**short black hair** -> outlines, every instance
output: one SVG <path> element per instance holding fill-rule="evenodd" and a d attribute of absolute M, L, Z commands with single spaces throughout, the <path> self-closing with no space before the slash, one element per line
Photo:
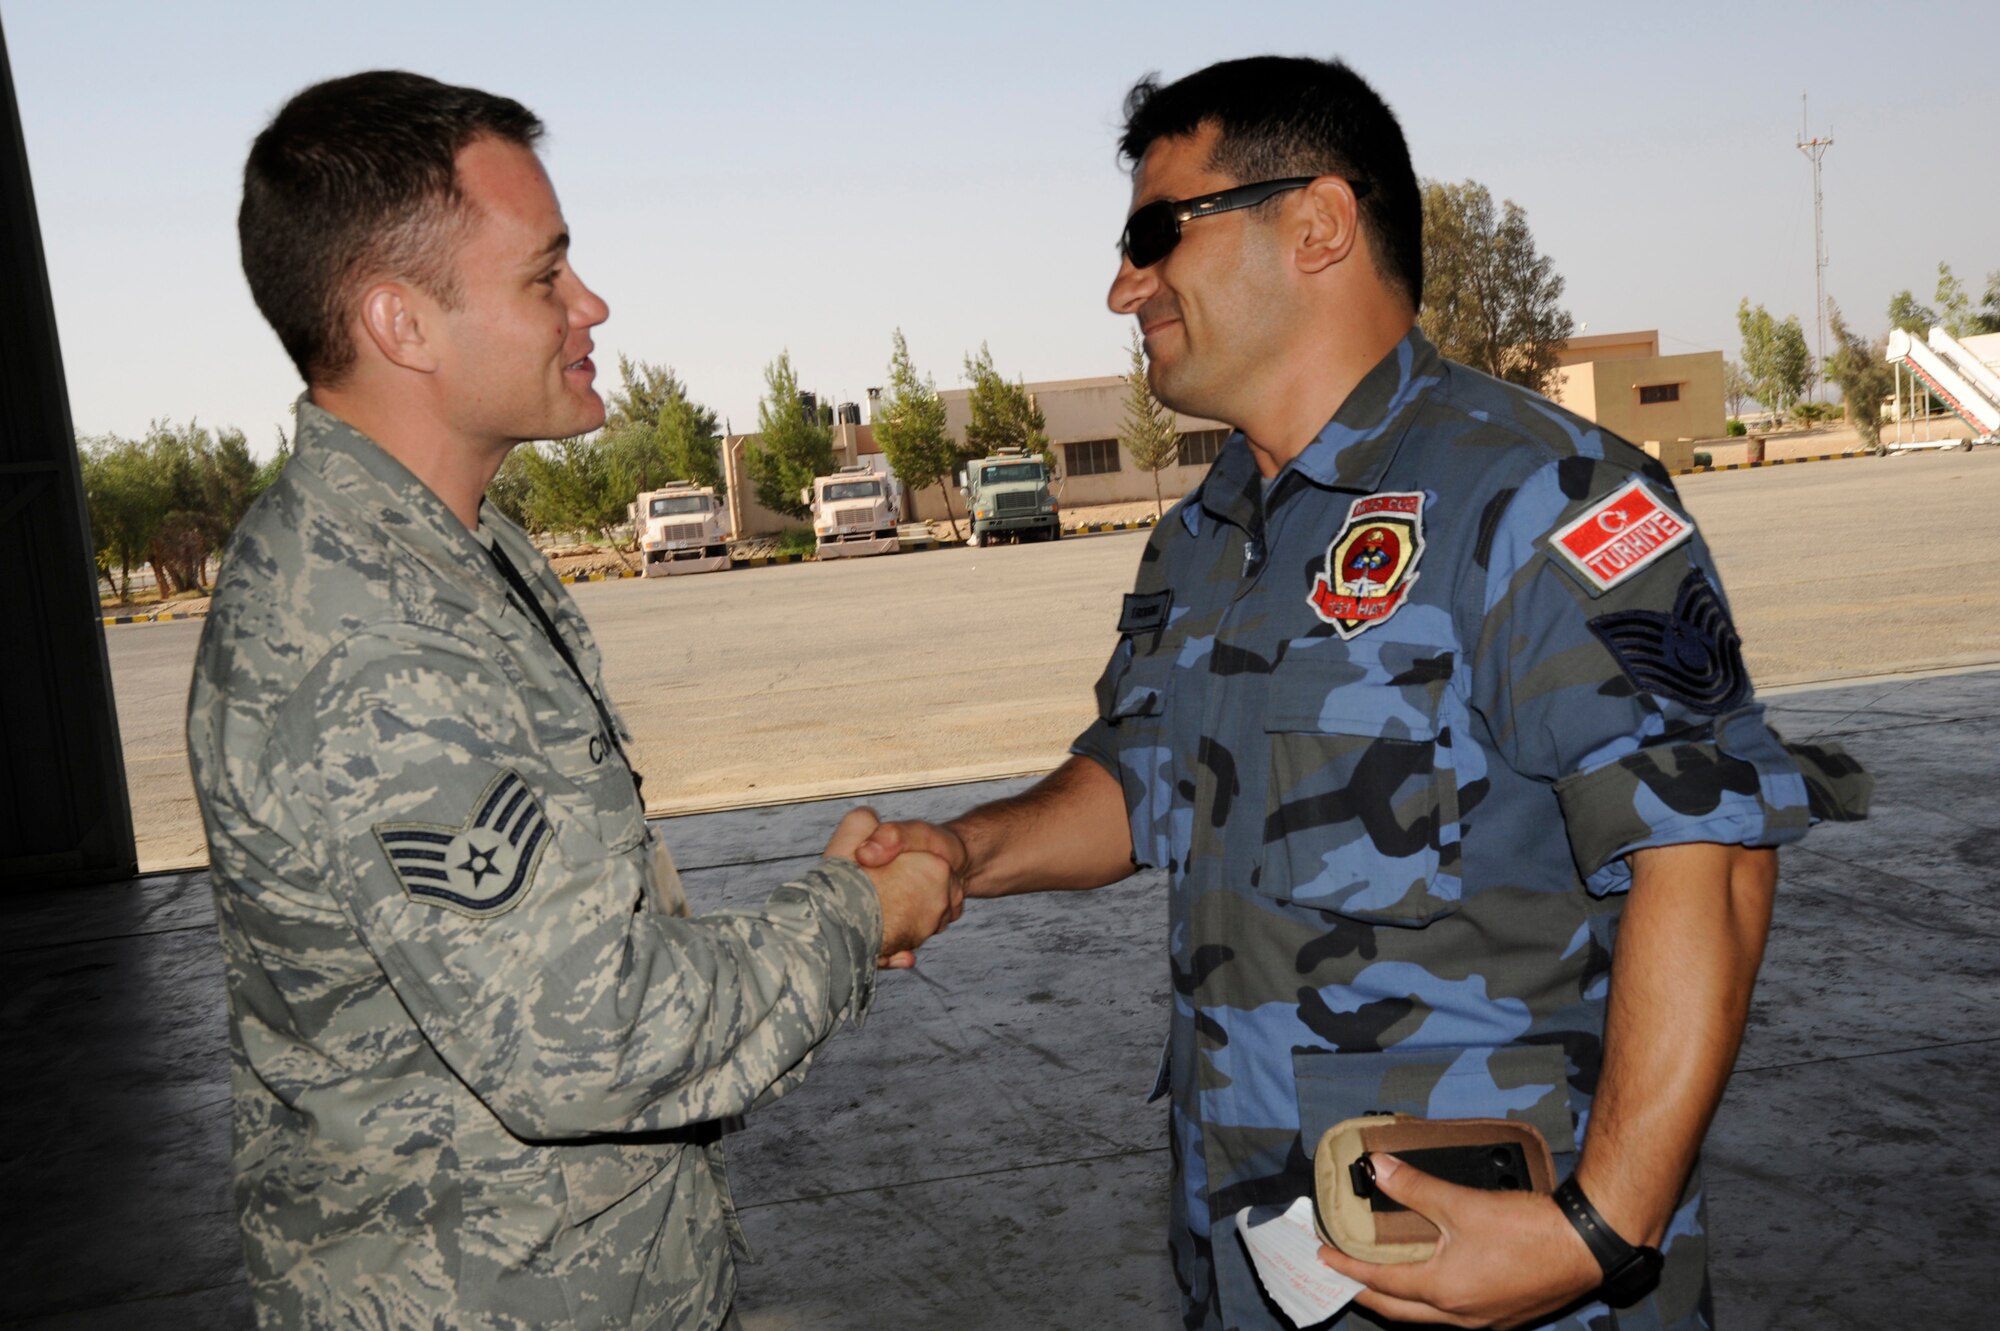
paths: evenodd
<path fill-rule="evenodd" d="M 1164 86 L 1153 73 L 1137 81 L 1124 99 L 1125 129 L 1118 148 L 1135 169 L 1156 139 L 1191 137 L 1211 122 L 1220 128 L 1209 166 L 1241 183 L 1292 176 L 1337 175 L 1369 186 L 1359 205 L 1362 223 L 1382 277 L 1405 292 L 1413 308 L 1420 304 L 1423 290 L 1422 198 L 1402 130 L 1390 108 L 1363 78 L 1338 59 L 1262 56 L 1216 63 Z"/>
<path fill-rule="evenodd" d="M 346 327 L 352 302 L 365 282 L 382 275 L 401 276 L 452 308 L 461 295 L 452 244 L 468 217 L 455 170 L 458 153 L 477 138 L 490 137 L 532 148 L 544 128 L 537 118 L 517 101 L 401 71 L 370 71 L 318 83 L 294 95 L 256 139 L 246 161 L 238 225 L 242 262 L 253 297 L 307 384 L 338 384 L 357 356 Z"/>

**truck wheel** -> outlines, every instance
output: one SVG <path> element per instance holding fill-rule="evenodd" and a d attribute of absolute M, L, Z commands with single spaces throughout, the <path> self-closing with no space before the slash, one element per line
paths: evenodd
<path fill-rule="evenodd" d="M 968 535 L 967 542 L 968 547 L 979 548 L 983 543 L 984 539 L 982 533 L 975 530 Z"/>

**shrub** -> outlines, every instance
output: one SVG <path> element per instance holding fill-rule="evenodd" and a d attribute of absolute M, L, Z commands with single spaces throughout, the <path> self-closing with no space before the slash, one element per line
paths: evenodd
<path fill-rule="evenodd" d="M 1726 424 L 1726 435 L 1733 437 L 1741 437 L 1747 435 L 1747 428 L 1741 420 L 1732 418 Z"/>
<path fill-rule="evenodd" d="M 816 548 L 816 537 L 810 528 L 794 527 L 783 530 L 777 537 L 776 553 L 784 555 L 809 555 L 814 553 Z"/>

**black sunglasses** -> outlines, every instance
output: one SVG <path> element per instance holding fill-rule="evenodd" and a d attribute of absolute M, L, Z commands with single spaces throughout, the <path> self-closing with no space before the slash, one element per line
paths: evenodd
<path fill-rule="evenodd" d="M 1253 183 L 1186 200 L 1160 200 L 1140 207 L 1129 216 L 1119 241 L 1120 252 L 1137 268 L 1147 268 L 1165 258 L 1180 243 L 1182 223 L 1224 212 L 1256 206 L 1279 193 L 1308 186 L 1319 177 L 1289 177 Z M 1350 180 L 1349 185 L 1357 199 L 1367 196 L 1370 187 L 1367 181 Z"/>

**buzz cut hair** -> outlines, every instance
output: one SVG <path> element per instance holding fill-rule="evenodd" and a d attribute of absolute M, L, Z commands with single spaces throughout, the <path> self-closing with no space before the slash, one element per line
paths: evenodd
<path fill-rule="evenodd" d="M 532 149 L 544 131 L 541 120 L 515 100 L 401 71 L 368 71 L 311 85 L 292 97 L 253 142 L 245 165 L 238 228 L 243 269 L 254 299 L 307 385 L 337 386 L 358 359 L 349 328 L 356 301 L 370 283 L 387 277 L 411 283 L 449 309 L 463 298 L 456 249 L 476 214 L 458 185 L 457 156 L 469 143 L 488 137 Z"/>
<path fill-rule="evenodd" d="M 1135 171 L 1154 141 L 1192 137 L 1211 123 L 1220 131 L 1208 165 L 1242 183 L 1286 177 L 1333 175 L 1368 186 L 1358 210 L 1378 273 L 1417 309 L 1423 293 L 1422 198 L 1402 130 L 1393 112 L 1370 84 L 1339 59 L 1261 56 L 1216 63 L 1165 85 L 1155 73 L 1140 78 L 1126 95 L 1120 153 Z"/>

